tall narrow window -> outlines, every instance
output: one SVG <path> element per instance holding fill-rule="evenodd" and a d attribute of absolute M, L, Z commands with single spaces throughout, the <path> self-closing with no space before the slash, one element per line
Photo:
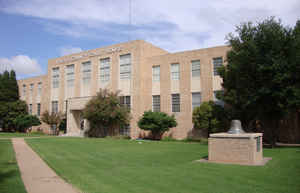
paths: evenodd
<path fill-rule="evenodd" d="M 32 114 L 32 104 L 29 104 L 29 114 Z"/>
<path fill-rule="evenodd" d="M 52 101 L 52 110 L 51 108 L 52 112 L 51 110 L 52 113 L 57 113 L 58 111 L 58 101 Z"/>
<path fill-rule="evenodd" d="M 129 96 L 121 96 L 120 99 L 120 104 L 125 106 L 130 109 L 131 107 L 131 97 Z"/>
<path fill-rule="evenodd" d="M 86 85 L 90 83 L 91 77 L 91 62 L 90 61 L 82 63 L 82 81 L 84 85 Z"/>
<path fill-rule="evenodd" d="M 152 106 L 153 112 L 160 112 L 160 95 L 153 95 L 152 98 L 152 104 L 153 102 Z"/>
<path fill-rule="evenodd" d="M 59 88 L 59 67 L 55 67 L 57 68 L 53 68 L 52 71 L 52 88 Z"/>
<path fill-rule="evenodd" d="M 131 77 L 131 54 L 127 54 L 125 55 L 121 55 L 120 58 L 120 79 L 130 79 Z"/>
<path fill-rule="evenodd" d="M 213 94 L 213 100 L 215 103 L 216 104 L 222 106 L 224 106 L 224 101 L 221 100 L 217 98 L 217 94 L 220 93 L 222 96 L 224 92 L 223 90 L 216 90 L 218 91 L 214 91 Z"/>
<path fill-rule="evenodd" d="M 103 58 L 105 59 L 100 59 L 100 82 L 105 83 L 103 82 L 108 82 L 110 79 L 110 58 Z"/>
<path fill-rule="evenodd" d="M 174 63 L 176 64 L 171 64 L 171 76 L 172 80 L 179 80 L 180 78 L 180 67 L 178 63 Z"/>
<path fill-rule="evenodd" d="M 23 88 L 23 97 L 26 97 L 26 85 L 24 83 Z"/>
<path fill-rule="evenodd" d="M 69 88 L 74 87 L 75 78 L 74 73 L 74 66 L 76 65 L 72 64 L 71 65 L 67 65 L 66 68 L 66 77 L 67 87 Z"/>
<path fill-rule="evenodd" d="M 200 60 L 195 60 L 191 62 L 192 76 L 193 77 L 200 77 Z"/>
<path fill-rule="evenodd" d="M 219 75 L 218 70 L 219 67 L 223 65 L 223 61 L 222 57 L 216 57 L 218 58 L 213 58 L 213 71 L 215 76 Z"/>
<path fill-rule="evenodd" d="M 41 108 L 41 104 L 39 103 L 37 103 L 37 116 L 40 116 Z"/>
<path fill-rule="evenodd" d="M 39 98 L 40 97 L 42 93 L 42 82 L 39 82 L 37 88 L 38 86 L 37 90 L 37 94 Z"/>
<path fill-rule="evenodd" d="M 192 108 L 194 111 L 194 108 L 199 107 L 201 104 L 201 93 L 199 92 L 194 92 L 196 93 L 192 93 Z"/>
<path fill-rule="evenodd" d="M 152 69 L 152 81 L 155 82 L 159 82 L 160 80 L 160 66 L 153 66 Z"/>
<path fill-rule="evenodd" d="M 34 84 L 30 84 L 30 97 L 34 96 L 33 95 Z"/>
<path fill-rule="evenodd" d="M 180 112 L 180 94 L 172 94 L 172 112 Z"/>

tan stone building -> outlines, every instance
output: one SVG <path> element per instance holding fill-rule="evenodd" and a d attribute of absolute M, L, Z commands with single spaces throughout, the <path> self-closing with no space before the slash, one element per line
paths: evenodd
<path fill-rule="evenodd" d="M 47 110 L 56 112 L 61 111 L 67 113 L 67 133 L 76 135 L 81 133 L 88 125 L 87 121 L 82 119 L 81 112 L 88 100 L 101 88 L 107 88 L 113 91 L 121 90 L 121 102 L 130 107 L 132 118 L 129 129 L 121 132 L 129 135 L 133 138 L 138 138 L 145 133 L 137 127 L 137 122 L 145 110 L 161 111 L 171 114 L 175 114 L 178 124 L 177 128 L 172 128 L 168 135 L 180 139 L 185 138 L 192 133 L 192 109 L 200 105 L 202 101 L 214 100 L 214 92 L 222 89 L 221 84 L 221 79 L 216 72 L 216 68 L 223 64 L 226 54 L 229 49 L 229 46 L 224 46 L 195 50 L 174 53 L 170 53 L 147 42 L 140 40 L 127 42 L 52 59 L 48 60 L 48 71 L 47 75 L 38 77 L 30 78 L 18 81 L 21 98 L 26 101 L 29 107 L 29 111 L 38 115 Z M 42 124 L 41 128 L 47 131 L 47 126 Z"/>

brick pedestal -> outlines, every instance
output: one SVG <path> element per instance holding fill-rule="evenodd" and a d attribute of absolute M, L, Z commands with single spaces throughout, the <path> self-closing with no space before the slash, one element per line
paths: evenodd
<path fill-rule="evenodd" d="M 259 164 L 263 162 L 262 145 L 262 133 L 251 133 L 237 134 L 219 133 L 211 134 L 208 143 L 209 155 L 208 157 L 209 161 L 216 162 L 236 163 L 239 164 L 255 165 Z"/>

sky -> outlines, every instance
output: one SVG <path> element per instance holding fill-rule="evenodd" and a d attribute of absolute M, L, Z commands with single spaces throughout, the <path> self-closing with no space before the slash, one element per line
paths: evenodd
<path fill-rule="evenodd" d="M 211 0 L 95 0 L 0 0 L 0 72 L 6 69 L 15 69 L 18 79 L 46 74 L 48 59 L 114 44 L 138 39 L 142 39 L 171 52 L 204 48 L 226 44 L 226 35 L 235 31 L 235 27 L 243 22 L 251 21 L 255 23 L 272 16 L 282 20 L 283 24 L 293 27 L 300 16 L 300 0 Z"/>

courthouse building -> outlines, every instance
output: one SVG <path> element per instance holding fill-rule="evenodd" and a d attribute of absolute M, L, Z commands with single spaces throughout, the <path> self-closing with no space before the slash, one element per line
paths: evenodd
<path fill-rule="evenodd" d="M 137 123 L 143 112 L 149 110 L 165 112 L 169 114 L 174 114 L 178 123 L 177 127 L 170 130 L 167 134 L 175 138 L 180 139 L 185 138 L 192 133 L 193 126 L 192 121 L 192 110 L 204 101 L 215 100 L 215 92 L 222 89 L 221 84 L 222 80 L 218 74 L 216 69 L 221 65 L 223 65 L 226 54 L 230 47 L 224 46 L 171 53 L 142 40 L 137 40 L 128 42 L 90 50 L 53 59 L 49 59 L 48 64 L 48 73 L 42 76 L 25 79 L 18 81 L 21 99 L 25 100 L 28 105 L 29 112 L 40 116 L 46 109 L 50 112 L 64 112 L 67 116 L 67 133 L 71 135 L 77 135 L 82 134 L 82 131 L 88 127 L 88 122 L 82 118 L 82 110 L 93 95 L 94 97 L 100 88 L 106 88 L 112 91 L 120 90 L 120 97 L 121 103 L 130 107 L 132 119 L 129 128 L 121 132 L 126 134 L 133 138 L 137 138 L 145 134 L 142 130 L 138 128 Z M 43 130 L 47 131 L 50 127 L 44 124 L 40 126 Z"/>

